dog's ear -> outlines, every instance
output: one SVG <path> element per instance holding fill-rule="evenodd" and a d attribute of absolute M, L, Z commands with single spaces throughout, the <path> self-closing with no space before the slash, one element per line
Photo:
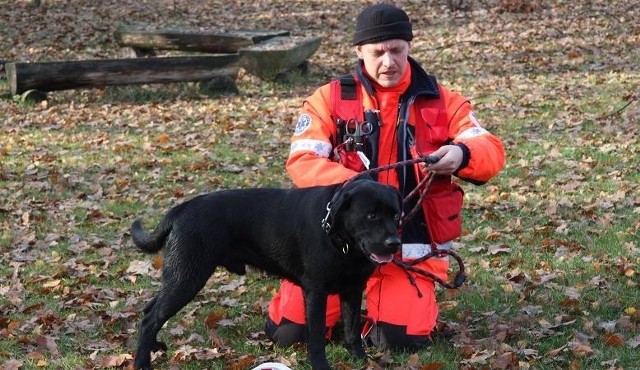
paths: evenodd
<path fill-rule="evenodd" d="M 338 219 L 345 209 L 348 208 L 352 201 L 353 195 L 357 188 L 363 185 L 363 181 L 367 181 L 371 179 L 365 174 L 362 178 L 358 175 L 342 184 L 334 194 L 331 201 L 330 216 L 333 223 L 335 224 Z"/>
<path fill-rule="evenodd" d="M 350 189 L 345 189 L 345 187 L 341 187 L 334 195 L 331 201 L 331 207 L 330 212 L 331 218 L 334 222 L 343 209 L 347 207 L 350 202 L 351 194 Z"/>

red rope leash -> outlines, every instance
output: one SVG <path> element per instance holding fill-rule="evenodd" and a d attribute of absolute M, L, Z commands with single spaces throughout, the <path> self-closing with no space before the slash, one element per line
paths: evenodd
<path fill-rule="evenodd" d="M 451 250 L 444 250 L 438 249 L 432 242 L 432 252 L 420 258 L 408 262 L 395 258 L 391 261 L 404 270 L 411 284 L 416 288 L 419 297 L 423 297 L 414 278 L 410 273 L 411 272 L 424 276 L 436 282 L 442 286 L 449 289 L 456 289 L 463 285 L 467 278 L 464 263 L 461 257 L 455 252 Z M 447 282 L 430 272 L 414 266 L 433 257 L 442 257 L 444 256 L 451 257 L 455 259 L 458 265 L 458 270 L 452 283 Z M 433 173 L 429 172 L 405 198 L 402 203 L 406 203 L 420 191 L 420 197 L 411 211 L 403 217 L 403 223 L 410 219 L 420 208 L 422 201 L 426 195 L 434 177 Z M 419 158 L 407 160 L 364 171 L 360 174 L 372 174 L 418 163 L 435 163 L 440 159 L 433 156 L 425 156 Z"/>

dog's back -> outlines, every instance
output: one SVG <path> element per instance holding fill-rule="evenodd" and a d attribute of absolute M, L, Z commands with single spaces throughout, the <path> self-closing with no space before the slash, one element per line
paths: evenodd
<path fill-rule="evenodd" d="M 264 188 L 226 190 L 199 195 L 174 207 L 167 213 L 153 232 L 149 233 L 143 229 L 140 220 L 136 220 L 131 227 L 132 239 L 136 246 L 146 253 L 155 253 L 165 247 L 165 254 L 180 255 L 200 255 L 216 266 L 223 266 L 232 272 L 242 274 L 246 271 L 243 265 L 250 265 L 276 275 L 297 280 L 303 266 L 301 253 L 305 253 L 305 245 L 311 239 L 326 238 L 319 224 L 325 211 L 324 207 L 333 194 L 333 187 L 311 187 L 300 189 L 286 189 Z M 317 220 L 312 225 L 309 220 Z"/>

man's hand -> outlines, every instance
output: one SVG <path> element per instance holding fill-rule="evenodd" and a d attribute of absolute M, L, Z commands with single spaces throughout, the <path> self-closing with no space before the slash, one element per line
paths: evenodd
<path fill-rule="evenodd" d="M 423 164 L 425 169 L 439 175 L 450 175 L 458 169 L 463 160 L 463 152 L 461 148 L 455 145 L 445 145 L 429 155 L 431 156 L 440 158 L 440 160 L 432 164 Z"/>

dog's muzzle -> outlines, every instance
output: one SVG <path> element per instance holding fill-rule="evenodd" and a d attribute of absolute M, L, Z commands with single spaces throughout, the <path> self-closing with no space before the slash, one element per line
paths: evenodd
<path fill-rule="evenodd" d="M 399 236 L 395 235 L 384 240 L 384 251 L 377 253 L 369 252 L 368 255 L 371 261 L 377 264 L 385 264 L 390 262 L 394 259 L 394 254 L 398 251 L 401 245 L 401 240 Z"/>

